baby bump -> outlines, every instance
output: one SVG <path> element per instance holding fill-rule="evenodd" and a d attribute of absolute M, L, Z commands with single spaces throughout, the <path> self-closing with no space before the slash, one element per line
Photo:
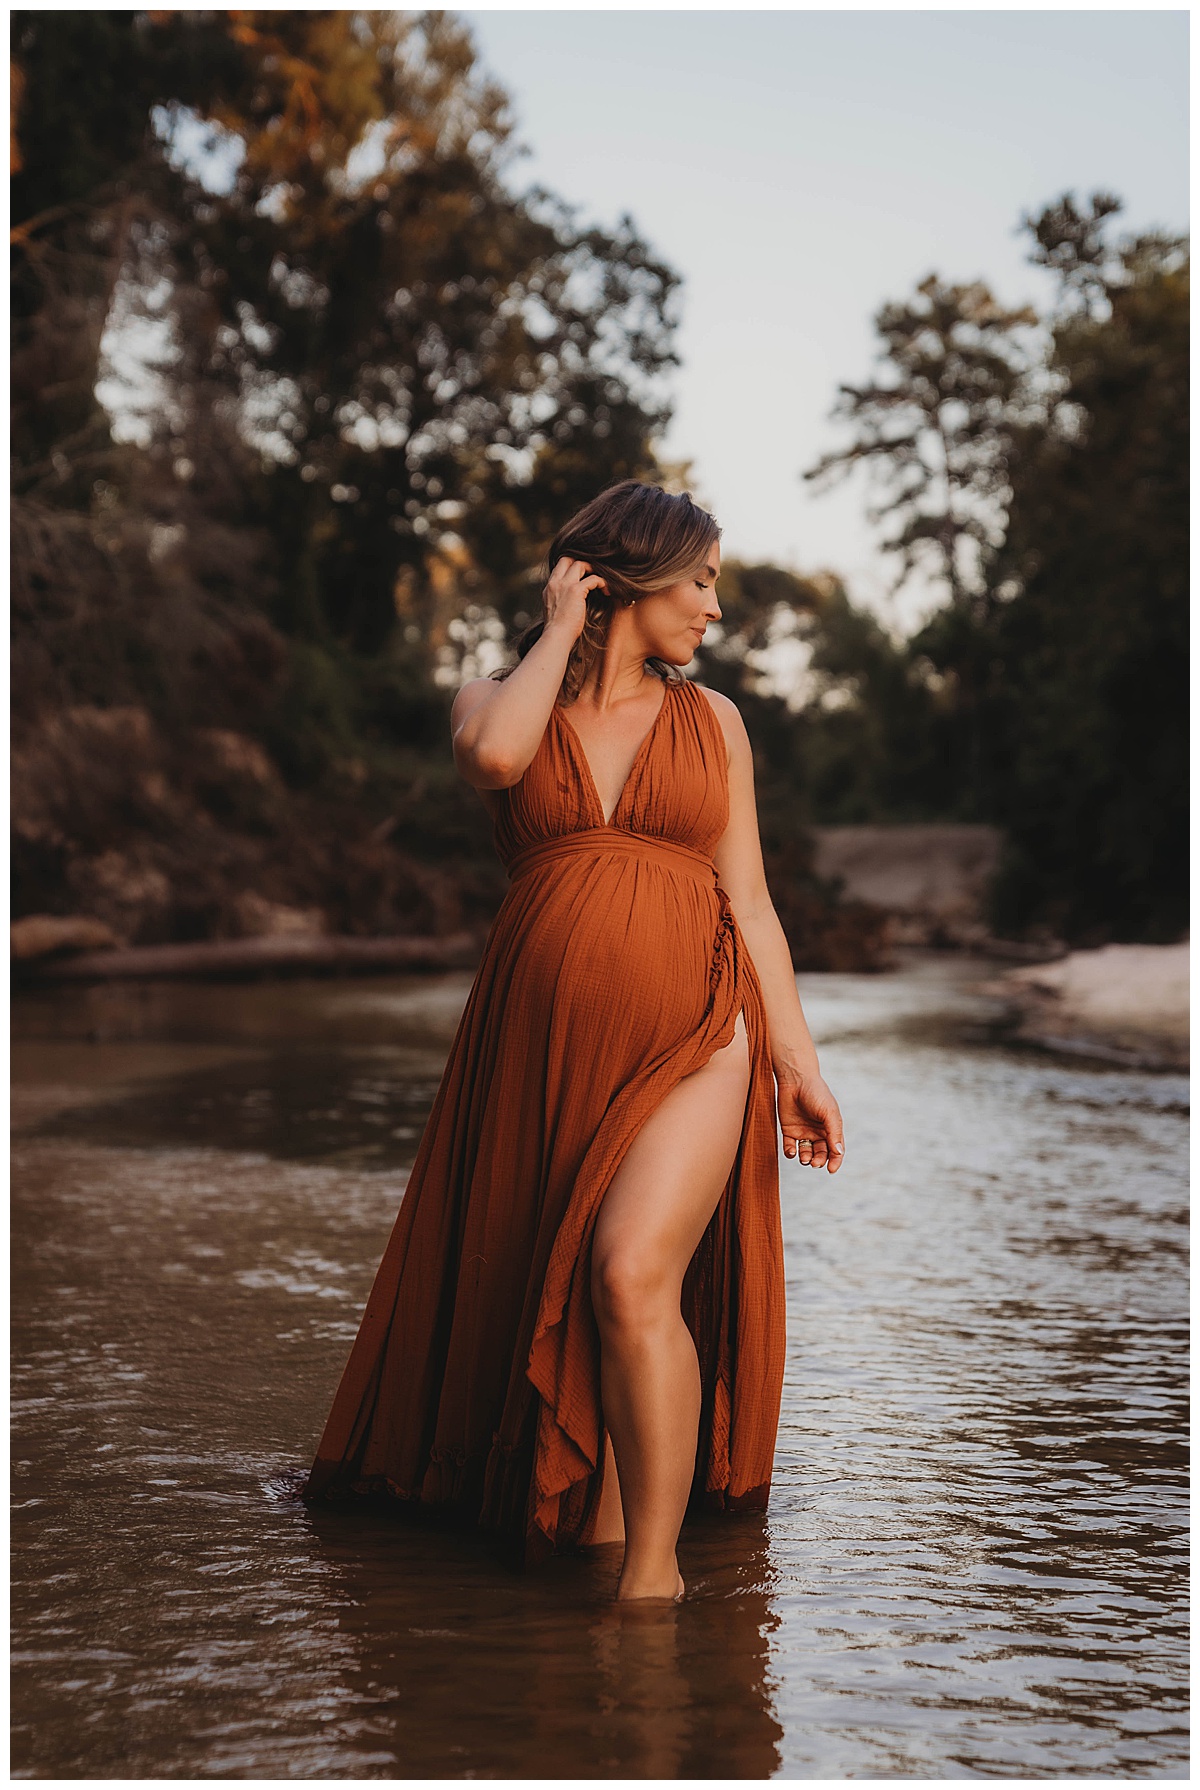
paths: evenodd
<path fill-rule="evenodd" d="M 620 862 L 556 864 L 523 881 L 512 920 L 520 940 L 509 997 L 540 1014 L 551 1050 L 564 1052 L 578 1061 L 603 1060 L 607 1078 L 633 1072 L 690 1037 L 702 1022 L 708 1004 L 713 948 L 721 915 L 717 895 L 689 875 L 629 857 Z"/>

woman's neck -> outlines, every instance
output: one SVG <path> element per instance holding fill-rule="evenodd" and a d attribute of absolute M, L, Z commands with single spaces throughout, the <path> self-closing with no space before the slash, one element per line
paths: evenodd
<path fill-rule="evenodd" d="M 612 659 L 603 649 L 588 672 L 577 699 L 598 710 L 608 709 L 638 696 L 646 687 L 646 679 L 657 675 L 648 664 L 645 655 L 634 657 L 616 655 Z"/>
<path fill-rule="evenodd" d="M 647 668 L 647 650 L 630 624 L 629 610 L 617 609 L 609 621 L 609 630 L 604 644 L 587 670 L 577 701 L 586 702 L 589 709 L 613 709 L 633 696 L 642 695 L 648 676 L 655 677 Z"/>

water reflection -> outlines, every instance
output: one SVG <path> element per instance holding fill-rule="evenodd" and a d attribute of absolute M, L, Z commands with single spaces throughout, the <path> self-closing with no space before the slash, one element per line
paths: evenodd
<path fill-rule="evenodd" d="M 556 1560 L 532 1577 L 500 1570 L 479 1542 L 385 1513 L 309 1512 L 318 1555 L 337 1576 L 340 1632 L 352 1644 L 354 1701 L 370 1711 L 370 1742 L 404 1776 L 770 1777 L 778 1765 L 781 1730 L 773 1715 L 766 1681 L 767 1637 L 775 1625 L 765 1585 L 771 1575 L 762 1521 L 737 1521 L 739 1558 L 731 1561 L 728 1527 L 716 1534 L 702 1525 L 688 1535 L 684 1570 L 690 1568 L 694 1599 L 684 1607 L 616 1607 L 611 1600 L 618 1568 L 615 1549 L 601 1549 L 583 1560 Z M 466 1713 L 485 1698 L 486 1722 Z"/>
<path fill-rule="evenodd" d="M 516 1575 L 475 1537 L 399 1523 L 393 1511 L 311 1511 L 294 1497 L 355 1329 L 469 978 L 135 990 L 57 990 L 17 999 L 14 1104 L 14 1764 L 17 1776 L 1184 1776 L 1183 1432 L 1187 1083 L 1180 1077 L 1084 1067 L 993 1046 L 965 964 L 919 960 L 895 977 L 806 977 L 805 1003 L 848 1119 L 851 1155 L 836 1180 L 783 1164 L 791 1349 L 770 1515 L 689 1525 L 680 1554 L 691 1595 L 679 1610 L 615 1610 L 613 1551 Z"/>
<path fill-rule="evenodd" d="M 164 1077 L 93 1108 L 56 1114 L 45 1122 L 40 1135 L 83 1138 L 115 1148 L 172 1147 L 184 1142 L 210 1148 L 267 1152 L 275 1158 L 396 1169 L 409 1166 L 437 1088 L 441 1064 L 435 1052 L 414 1050 L 349 1051 L 332 1058 L 325 1049 L 295 1048 L 194 1068 L 183 1074 Z"/>

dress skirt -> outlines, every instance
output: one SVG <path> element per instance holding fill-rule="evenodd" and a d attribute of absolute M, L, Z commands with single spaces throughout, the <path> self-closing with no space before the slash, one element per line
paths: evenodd
<path fill-rule="evenodd" d="M 511 880 L 483 953 L 384 1253 L 302 1496 L 310 1500 L 377 1492 L 446 1510 L 510 1540 L 526 1563 L 585 1544 L 600 1496 L 604 1454 L 598 1333 L 590 1298 L 590 1241 L 603 1196 L 631 1140 L 669 1091 L 732 1040 L 738 1012 L 744 1012 L 752 1071 L 736 1161 L 685 1278 L 682 1309 L 700 1357 L 702 1408 L 690 1509 L 763 1510 L 769 1493 L 784 1362 L 784 1289 L 775 1090 L 760 984 L 710 855 L 729 817 L 724 734 L 703 691 L 685 679 L 666 681 L 662 706 L 607 824 L 577 736 L 557 706 L 525 777 L 501 794 L 494 841 Z"/>

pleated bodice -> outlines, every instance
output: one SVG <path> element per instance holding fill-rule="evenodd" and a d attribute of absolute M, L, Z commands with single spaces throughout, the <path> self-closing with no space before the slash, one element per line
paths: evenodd
<path fill-rule="evenodd" d="M 665 681 L 662 706 L 643 741 L 608 825 L 641 837 L 676 841 L 710 857 L 729 821 L 725 738 L 705 695 L 688 679 Z M 601 804 L 581 742 L 565 710 L 556 702 L 540 747 L 519 783 L 503 791 L 492 833 L 498 854 L 507 866 L 520 851 L 542 840 L 605 824 Z"/>

